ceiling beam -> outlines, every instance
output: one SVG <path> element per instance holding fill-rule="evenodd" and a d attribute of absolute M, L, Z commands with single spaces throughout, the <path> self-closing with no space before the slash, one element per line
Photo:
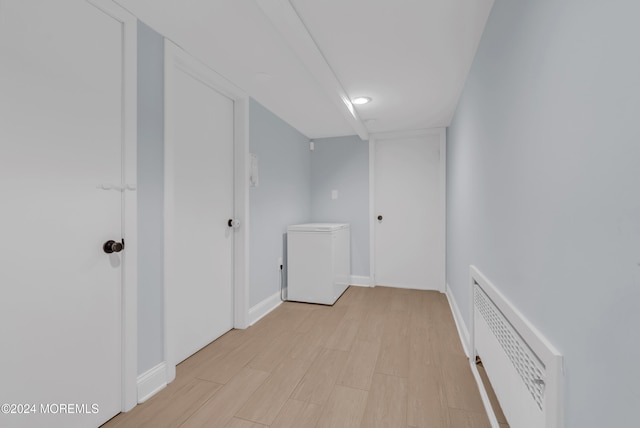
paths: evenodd
<path fill-rule="evenodd" d="M 318 46 L 289 0 L 255 0 L 258 5 L 296 55 L 315 79 L 361 139 L 368 140 L 369 136 L 366 127 L 353 106 L 348 95 Z"/>

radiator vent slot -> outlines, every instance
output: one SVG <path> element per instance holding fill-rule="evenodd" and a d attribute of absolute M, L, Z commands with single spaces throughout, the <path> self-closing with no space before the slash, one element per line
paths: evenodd
<path fill-rule="evenodd" d="M 544 385 L 544 379 L 545 367 L 502 313 L 476 283 L 474 290 L 474 301 L 476 308 L 486 322 L 489 328 L 499 343 L 513 365 L 540 410 L 543 408 Z"/>

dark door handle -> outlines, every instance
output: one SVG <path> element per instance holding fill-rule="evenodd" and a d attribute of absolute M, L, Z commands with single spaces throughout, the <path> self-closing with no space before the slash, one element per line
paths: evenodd
<path fill-rule="evenodd" d="M 382 215 L 378 215 L 377 218 L 378 221 L 382 221 L 383 217 Z"/>
<path fill-rule="evenodd" d="M 110 241 L 105 242 L 103 246 L 103 251 L 108 254 L 116 252 L 121 252 L 124 248 L 124 240 L 121 241 L 123 242 L 119 242 L 112 240 L 108 240 Z"/>
<path fill-rule="evenodd" d="M 233 227 L 233 219 L 229 219 L 228 222 L 228 227 Z"/>

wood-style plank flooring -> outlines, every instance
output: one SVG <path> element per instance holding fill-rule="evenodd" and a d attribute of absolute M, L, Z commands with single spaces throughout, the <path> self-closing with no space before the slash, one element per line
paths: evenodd
<path fill-rule="evenodd" d="M 177 366 L 177 379 L 155 396 L 127 413 L 120 414 L 105 424 L 105 428 L 128 427 L 230 427 L 239 428 L 376 427 L 483 428 L 490 426 L 476 384 L 461 346 L 454 322 L 445 296 L 437 292 L 376 287 L 372 288 L 350 287 L 333 307 L 286 302 L 247 330 L 232 330 Z"/>

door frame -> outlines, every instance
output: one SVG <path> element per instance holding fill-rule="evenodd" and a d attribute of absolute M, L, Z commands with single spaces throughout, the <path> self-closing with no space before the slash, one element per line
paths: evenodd
<path fill-rule="evenodd" d="M 167 298 L 167 277 L 171 277 L 171 267 L 165 262 L 172 257 L 170 240 L 174 234 L 169 207 L 173 204 L 172 184 L 173 180 L 173 148 L 176 144 L 172 139 L 174 123 L 172 113 L 174 109 L 174 72 L 178 68 L 210 86 L 234 101 L 234 171 L 233 175 L 234 217 L 241 225 L 233 232 L 233 262 L 232 277 L 233 299 L 233 328 L 243 329 L 248 326 L 249 295 L 248 291 L 249 229 L 249 182 L 247 162 L 249 158 L 249 99 L 246 93 L 170 40 L 165 38 L 164 88 L 165 94 L 165 120 L 164 124 L 165 146 L 164 225 L 165 242 L 164 255 L 165 259 L 164 270 L 164 350 L 167 369 L 167 383 L 174 381 L 177 362 L 173 356 L 168 326 L 171 319 L 171 312 Z"/>
<path fill-rule="evenodd" d="M 122 30 L 122 53 L 123 57 L 122 70 L 122 186 L 122 236 L 126 243 L 126 250 L 122 252 L 121 311 L 121 368 L 122 372 L 121 383 L 121 409 L 124 413 L 137 405 L 137 282 L 138 251 L 137 238 L 137 194 L 136 190 L 137 176 L 137 18 L 129 12 L 111 0 L 85 0 L 121 24 Z"/>
<path fill-rule="evenodd" d="M 369 213 L 370 259 L 370 287 L 376 287 L 376 279 L 375 275 L 376 269 L 375 251 L 376 247 L 376 225 L 374 219 L 376 215 L 375 190 L 375 165 L 376 141 L 407 139 L 418 137 L 435 135 L 439 137 L 439 144 L 440 154 L 439 165 L 440 169 L 439 180 L 440 195 L 439 200 L 441 208 L 440 214 L 442 227 L 438 241 L 438 246 L 445 259 L 439 275 L 441 280 L 437 290 L 441 292 L 445 292 L 446 274 L 446 128 L 433 128 L 408 131 L 381 133 L 370 134 L 369 143 Z"/>

